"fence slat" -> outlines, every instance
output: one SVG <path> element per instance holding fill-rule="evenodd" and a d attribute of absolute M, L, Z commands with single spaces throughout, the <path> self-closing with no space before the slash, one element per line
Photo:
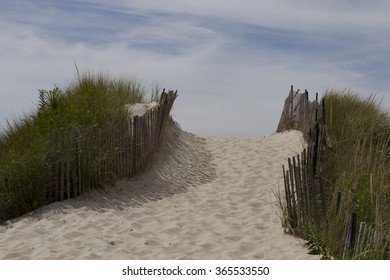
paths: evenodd
<path fill-rule="evenodd" d="M 70 129 L 67 129 L 66 134 L 66 186 L 67 198 L 70 198 L 71 194 L 70 195 L 71 185 L 70 179 L 71 169 L 70 171 L 71 167 L 71 136 Z"/>

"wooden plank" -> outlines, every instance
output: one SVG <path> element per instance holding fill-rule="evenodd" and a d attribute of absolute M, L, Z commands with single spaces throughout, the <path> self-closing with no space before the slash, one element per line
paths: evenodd
<path fill-rule="evenodd" d="M 308 175 L 307 173 L 310 168 L 308 168 L 307 163 L 308 165 L 307 158 L 307 153 L 306 148 L 305 148 L 302 153 L 302 180 L 303 188 L 305 189 L 304 193 L 304 197 L 306 205 L 307 217 L 310 223 L 311 221 L 312 223 L 312 215 L 310 199 L 310 192 L 308 179 Z"/>
<path fill-rule="evenodd" d="M 126 135 L 126 121 L 124 120 L 122 121 L 121 130 L 121 178 L 127 177 L 126 176 L 126 168 L 125 155 L 126 147 L 125 143 Z"/>
<path fill-rule="evenodd" d="M 163 89 L 160 100 L 158 110 L 158 116 L 157 131 L 158 131 L 157 135 L 158 141 L 158 146 L 160 143 L 160 138 L 162 126 L 163 117 L 163 113 L 165 109 L 165 102 L 166 96 L 165 89 Z"/>
<path fill-rule="evenodd" d="M 78 186 L 76 185 L 78 184 L 77 173 L 78 166 L 77 161 L 78 157 L 77 154 L 78 152 L 76 148 L 76 140 L 77 142 L 76 135 L 77 131 L 76 133 L 75 127 L 71 129 L 72 141 L 72 158 L 73 162 L 72 175 L 73 180 L 72 178 L 73 185 L 72 183 L 73 189 L 73 197 L 77 197 L 78 196 L 77 189 Z"/>
<path fill-rule="evenodd" d="M 295 197 L 296 195 L 294 184 L 294 175 L 293 168 L 291 160 L 291 158 L 288 158 L 288 162 L 290 177 L 290 186 L 291 202 L 293 215 L 292 220 L 293 218 L 295 227 L 298 226 L 298 222 L 297 217 L 298 219 L 297 212 L 297 205 Z"/>
<path fill-rule="evenodd" d="M 133 133 L 134 131 L 133 140 L 134 140 L 133 143 L 133 176 L 139 175 L 138 174 L 138 147 L 139 123 L 139 117 L 137 116 L 136 115 L 133 119 Z"/>
<path fill-rule="evenodd" d="M 159 114 L 159 110 L 160 109 L 156 108 L 154 114 L 154 145 L 157 149 L 158 145 L 158 130 Z"/>
<path fill-rule="evenodd" d="M 84 126 L 83 128 L 79 128 L 79 137 L 80 143 L 79 141 L 81 153 L 80 161 L 81 163 L 81 175 L 83 179 L 81 183 L 81 193 L 83 193 L 87 191 L 88 177 L 87 179 L 86 172 L 86 166 L 87 152 L 85 142 L 86 132 Z"/>
<path fill-rule="evenodd" d="M 89 149 L 91 150 L 91 159 L 89 163 L 90 167 L 90 170 L 92 178 L 92 187 L 95 188 L 98 186 L 98 179 L 97 172 L 98 174 L 97 165 L 98 158 L 97 155 L 97 146 L 98 140 L 97 142 L 98 136 L 98 128 L 96 127 L 91 127 L 91 133 Z"/>
<path fill-rule="evenodd" d="M 111 156 L 111 168 L 109 176 L 109 182 L 113 176 L 117 174 L 117 159 L 116 140 L 116 129 L 115 124 L 111 124 L 110 127 L 110 133 L 111 153 L 110 158 Z"/>
<path fill-rule="evenodd" d="M 353 252 L 355 244 L 356 232 L 357 215 L 354 211 L 351 215 L 350 233 L 349 234 L 349 244 L 348 246 L 350 251 Z"/>
<path fill-rule="evenodd" d="M 169 117 L 169 113 L 173 105 L 173 103 L 177 95 L 177 90 L 176 92 L 170 91 L 169 93 L 165 95 L 165 99 L 163 100 L 164 102 L 160 104 L 161 114 L 161 121 L 159 131 L 160 129 L 159 136 L 159 144 L 161 143 L 165 128 L 166 125 Z"/>
<path fill-rule="evenodd" d="M 136 135 L 135 140 L 136 138 L 135 152 L 136 150 L 135 159 L 135 176 L 138 176 L 140 168 L 140 125 L 139 118 L 138 116 L 134 119 L 136 120 L 135 125 L 135 129 Z"/>
<path fill-rule="evenodd" d="M 121 140 L 121 132 L 122 122 L 120 119 L 115 125 L 115 133 L 116 137 L 115 142 L 115 147 L 116 165 L 116 177 L 114 178 L 122 178 L 121 172 L 122 174 L 121 155 L 122 151 Z"/>
<path fill-rule="evenodd" d="M 110 170 L 110 146 L 109 135 L 110 133 L 108 128 L 107 126 L 102 130 L 104 137 L 103 135 L 104 143 L 102 155 L 104 164 L 103 173 L 103 182 L 106 183 L 107 178 L 106 180 L 107 175 Z"/>
<path fill-rule="evenodd" d="M 109 162 L 108 160 L 109 164 L 108 175 L 109 176 L 114 173 L 114 146 L 113 135 L 113 131 L 112 126 L 109 126 L 108 129 L 107 138 L 108 136 L 109 150 L 108 156 Z"/>
<path fill-rule="evenodd" d="M 340 211 L 341 199 L 341 197 L 342 193 L 340 192 L 337 193 L 336 206 L 336 215 L 337 217 Z"/>
<path fill-rule="evenodd" d="M 97 143 L 96 145 L 97 149 L 96 162 L 96 169 L 97 183 L 99 186 L 103 184 L 102 178 L 103 158 L 102 136 L 102 129 L 100 126 L 97 131 Z"/>
<path fill-rule="evenodd" d="M 302 209 L 302 217 L 305 222 L 308 220 L 308 214 L 306 196 L 307 198 L 306 188 L 303 179 L 301 159 L 300 155 L 298 153 L 297 158 L 297 173 L 298 183 L 300 191 L 300 202 Z"/>
<path fill-rule="evenodd" d="M 127 130 L 127 120 L 123 120 L 122 125 L 122 133 L 121 137 L 122 137 L 121 141 L 122 151 L 122 178 L 128 177 L 127 176 L 126 171 L 127 171 L 127 167 L 126 160 L 125 155 L 126 157 L 126 148 L 127 148 L 126 144 Z"/>
<path fill-rule="evenodd" d="M 91 160 L 91 156 L 90 139 L 91 130 L 88 126 L 84 128 L 85 132 L 83 142 L 85 154 L 84 163 L 85 176 L 84 174 L 85 179 L 85 191 L 87 192 L 91 191 L 91 165 L 90 165 L 92 158 Z"/>
<path fill-rule="evenodd" d="M 146 146 L 147 142 L 147 132 L 146 115 L 143 115 L 141 118 L 141 160 L 142 158 L 141 162 L 142 166 L 141 170 L 142 174 L 145 170 L 145 168 L 147 160 Z"/>
<path fill-rule="evenodd" d="M 150 110 L 147 115 L 147 120 L 148 127 L 147 131 L 148 137 L 148 143 L 147 152 L 148 164 L 147 168 L 149 168 L 151 165 L 153 160 L 152 155 L 154 147 L 153 145 L 152 136 L 152 114 L 151 110 Z"/>
<path fill-rule="evenodd" d="M 142 133 L 143 137 L 142 142 L 143 163 L 142 173 L 143 172 L 145 172 L 147 163 L 148 163 L 148 149 L 147 151 L 148 145 L 148 129 L 147 118 L 147 114 L 144 114 L 142 122 L 143 122 L 142 127 Z"/>
<path fill-rule="evenodd" d="M 76 141 L 77 158 L 78 182 L 78 195 L 81 195 L 83 192 L 83 181 L 84 177 L 82 175 L 83 168 L 82 166 L 83 160 L 82 162 L 83 154 L 81 143 L 81 133 L 79 129 L 80 128 L 77 128 Z"/>
<path fill-rule="evenodd" d="M 138 120 L 138 139 L 137 143 L 138 143 L 137 147 L 138 153 L 137 151 L 138 164 L 138 168 L 137 175 L 139 175 L 142 173 L 143 149 L 143 132 L 142 117 L 139 117 Z"/>
<path fill-rule="evenodd" d="M 158 145 L 160 144 L 162 140 L 163 130 L 163 125 L 165 113 L 166 107 L 166 100 L 167 96 L 166 94 L 161 98 L 162 100 L 162 102 L 160 102 L 159 113 L 158 130 Z"/>
<path fill-rule="evenodd" d="M 92 128 L 91 143 L 93 144 L 91 145 L 92 151 L 92 161 L 90 162 L 91 166 L 91 171 L 93 178 L 93 188 L 95 188 L 99 186 L 98 173 L 99 156 L 98 153 L 98 143 L 99 127 L 95 127 L 97 126 L 93 127 Z"/>
<path fill-rule="evenodd" d="M 301 195 L 300 189 L 299 178 L 296 161 L 296 157 L 292 157 L 292 168 L 294 176 L 293 176 L 296 195 L 297 205 L 296 203 L 297 220 L 298 224 L 301 224 L 302 214 Z"/>
<path fill-rule="evenodd" d="M 58 201 L 59 185 L 59 165 L 58 146 L 58 130 L 55 130 L 54 133 L 54 161 L 55 165 L 54 172 L 54 176 L 55 186 L 54 184 L 55 190 L 55 194 L 54 201 Z"/>
<path fill-rule="evenodd" d="M 130 167 L 128 163 L 128 155 L 129 147 L 128 143 L 129 139 L 129 128 L 128 130 L 129 124 L 129 120 L 125 120 L 123 125 L 124 132 L 123 137 L 123 151 L 124 177 L 129 177 L 129 171 Z"/>
<path fill-rule="evenodd" d="M 131 118 L 130 121 L 130 138 L 129 154 L 130 172 L 130 177 L 133 177 L 134 175 L 134 168 L 135 160 L 134 162 L 135 156 L 135 129 L 134 118 Z"/>
<path fill-rule="evenodd" d="M 144 126 L 143 131 L 144 129 L 144 141 L 143 139 L 144 145 L 144 161 L 143 172 L 145 172 L 147 165 L 148 167 L 149 161 L 149 128 L 150 130 L 149 124 L 149 120 L 148 115 L 149 117 L 149 112 L 147 111 L 144 116 Z"/>
<path fill-rule="evenodd" d="M 288 171 L 285 170 L 285 166 L 283 165 L 282 164 L 283 172 L 284 181 L 285 189 L 285 194 L 287 207 L 288 219 L 288 223 L 291 224 L 292 222 L 292 211 L 291 200 L 291 196 L 289 182 L 289 176 Z"/>
<path fill-rule="evenodd" d="M 124 159 L 125 147 L 125 135 L 126 137 L 125 130 L 125 124 L 124 120 L 121 120 L 119 128 L 119 147 L 120 145 L 119 164 L 120 166 L 119 171 L 120 171 L 118 179 L 121 179 L 125 177 L 125 163 Z"/>
<path fill-rule="evenodd" d="M 93 142 L 92 138 L 93 128 L 91 127 L 87 127 L 86 130 L 87 132 L 85 140 L 85 145 L 86 155 L 87 155 L 85 163 L 88 179 L 87 190 L 88 192 L 92 190 L 93 188 L 93 170 L 92 166 L 93 158 Z"/>
<path fill-rule="evenodd" d="M 68 128 L 66 132 L 66 186 L 67 198 L 70 198 L 71 196 L 71 184 L 70 180 L 71 176 L 70 177 L 71 171 L 71 132 L 69 128 Z"/>
<path fill-rule="evenodd" d="M 48 185 L 48 189 L 47 196 L 48 202 L 52 202 L 56 200 L 54 198 L 53 195 L 53 188 L 55 179 L 54 175 L 55 163 L 55 154 L 54 133 L 52 130 L 49 134 L 48 149 L 48 180 L 49 178 Z"/>
<path fill-rule="evenodd" d="M 66 136 L 65 129 L 61 129 L 61 180 L 60 195 L 60 199 L 61 201 L 65 199 L 65 192 L 66 184 L 65 180 L 66 176 L 66 160 L 67 162 L 66 155 L 66 149 L 65 145 L 66 141 Z"/>
<path fill-rule="evenodd" d="M 304 110 L 305 96 L 303 92 L 301 95 L 300 93 L 300 97 L 298 105 L 299 108 L 298 109 L 299 114 L 298 115 L 299 118 L 297 122 L 296 123 L 296 129 L 301 129 L 304 131 L 305 131 L 306 127 L 306 124 L 304 118 Z M 306 132 L 302 132 L 304 133 Z"/>
<path fill-rule="evenodd" d="M 118 152 L 117 159 L 117 165 L 118 163 L 117 172 L 118 172 L 117 177 L 119 179 L 123 178 L 123 164 L 122 159 L 123 159 L 122 155 L 123 151 L 123 146 L 122 142 L 123 138 L 123 121 L 121 120 L 117 125 L 117 154 Z"/>

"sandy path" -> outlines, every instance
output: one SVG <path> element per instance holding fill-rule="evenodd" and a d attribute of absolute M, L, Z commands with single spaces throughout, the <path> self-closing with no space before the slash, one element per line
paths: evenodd
<path fill-rule="evenodd" d="M 309 259 L 318 258 L 306 254 L 307 250 L 302 246 L 301 241 L 284 233 L 277 213 L 278 209 L 274 191 L 282 187 L 281 166 L 287 158 L 296 154 L 302 149 L 303 143 L 300 133 L 296 131 L 253 138 L 199 137 L 170 126 L 167 132 L 167 137 L 154 167 L 147 175 L 135 181 L 119 181 L 116 187 L 86 195 L 79 198 L 49 205 L 0 227 L 0 259 Z"/>

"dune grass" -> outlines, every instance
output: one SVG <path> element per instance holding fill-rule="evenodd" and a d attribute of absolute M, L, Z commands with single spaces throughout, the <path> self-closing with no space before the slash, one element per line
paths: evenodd
<path fill-rule="evenodd" d="M 53 129 L 68 128 L 78 126 L 102 126 L 128 117 L 130 113 L 126 110 L 124 105 L 146 101 L 146 88 L 139 82 L 131 78 L 111 78 L 108 74 L 87 72 L 81 75 L 78 74 L 75 80 L 65 89 L 55 87 L 51 90 L 39 90 L 39 102 L 35 113 L 29 116 L 25 116 L 19 120 L 7 126 L 5 130 L 0 136 L 0 223 L 4 221 L 21 215 L 48 203 L 44 181 L 47 159 L 48 135 Z M 151 97 L 156 97 L 156 92 Z"/>
<path fill-rule="evenodd" d="M 327 223 L 316 229 L 317 235 L 329 254 L 336 258 L 352 258 L 352 255 L 343 255 L 343 247 L 340 243 L 340 237 L 345 231 L 345 219 L 353 212 L 357 214 L 357 223 L 364 222 L 372 226 L 376 232 L 389 236 L 390 230 L 390 115 L 381 109 L 380 104 L 374 96 L 364 99 L 350 91 L 329 91 L 325 94 L 327 134 L 329 138 L 328 145 L 322 157 L 322 168 L 321 172 L 326 188 L 329 200 L 328 215 L 326 219 Z M 369 259 L 381 259 L 386 255 L 383 239 L 375 239 L 364 256 Z M 337 199 L 341 194 L 341 200 Z"/>

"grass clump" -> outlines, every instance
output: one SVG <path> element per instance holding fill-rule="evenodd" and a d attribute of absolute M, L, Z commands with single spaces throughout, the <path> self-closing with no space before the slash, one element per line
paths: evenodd
<path fill-rule="evenodd" d="M 129 113 L 123 105 L 141 102 L 145 102 L 146 94 L 145 87 L 139 82 L 130 78 L 112 78 L 103 73 L 88 72 L 77 76 L 75 80 L 63 89 L 56 87 L 50 90 L 39 90 L 39 100 L 36 112 L 29 116 L 26 116 L 11 124 L 9 122 L 5 130 L 0 136 L 0 223 L 4 221 L 21 215 L 51 202 L 48 197 L 45 181 L 47 166 L 47 152 L 49 132 L 56 129 L 69 128 L 77 126 L 103 126 L 129 117 Z"/>
<path fill-rule="evenodd" d="M 121 78 L 111 78 L 105 74 L 86 73 L 82 76 L 80 76 L 63 91 L 56 87 L 52 90 L 39 90 L 39 106 L 38 113 L 33 118 L 38 127 L 46 131 L 55 128 L 64 128 L 73 127 L 79 125 L 102 125 L 122 118 L 128 114 L 128 113 L 123 105 L 144 102 L 146 94 L 145 88 L 138 82 L 131 79 Z"/>
<path fill-rule="evenodd" d="M 373 95 L 365 99 L 349 91 L 327 91 L 325 95 L 327 117 L 326 121 L 329 146 L 325 150 L 321 160 L 322 169 L 321 173 L 325 183 L 329 202 L 327 224 L 322 226 L 319 235 L 333 256 L 337 258 L 353 258 L 351 251 L 346 256 L 344 246 L 339 243 L 348 230 L 346 226 L 346 217 L 355 212 L 359 223 L 364 222 L 372 226 L 376 232 L 388 234 L 390 229 L 390 116 L 380 108 L 380 104 Z M 375 248 L 382 247 L 381 250 L 385 250 L 383 239 L 374 239 L 368 248 Z M 378 254 L 364 255 L 368 258 L 383 258 L 383 251 Z"/>

